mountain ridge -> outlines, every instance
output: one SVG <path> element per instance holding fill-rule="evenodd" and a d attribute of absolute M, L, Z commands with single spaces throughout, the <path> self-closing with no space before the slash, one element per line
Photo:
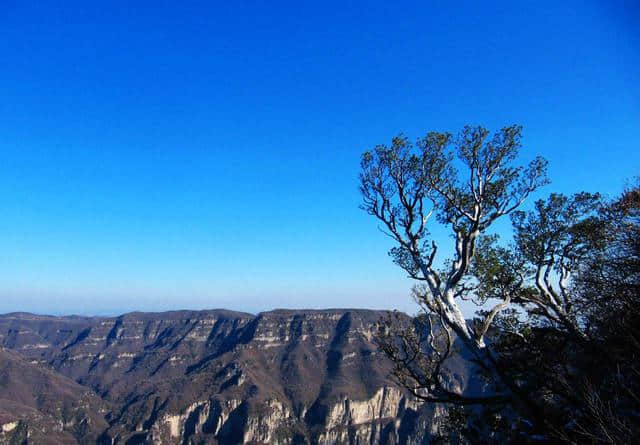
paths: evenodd
<path fill-rule="evenodd" d="M 79 319 L 116 318 L 128 315 L 160 315 L 184 313 L 200 313 L 215 312 L 235 314 L 250 316 L 258 316 L 262 314 L 277 313 L 302 313 L 325 312 L 360 312 L 385 313 L 393 312 L 393 309 L 381 309 L 352 307 L 342 308 L 337 307 L 321 308 L 284 308 L 274 308 L 269 310 L 256 312 L 256 313 L 230 309 L 222 308 L 188 309 L 175 309 L 164 311 L 150 311 L 136 310 L 110 315 L 66 314 L 59 315 L 47 313 L 39 313 L 20 311 L 15 311 L 4 313 L 0 313 L 0 318 L 49 318 L 54 319 L 58 318 Z"/>
<path fill-rule="evenodd" d="M 213 443 L 307 443 L 311 444 L 420 443 L 435 427 L 439 413 L 432 407 L 420 406 L 389 378 L 390 364 L 374 344 L 376 321 L 389 311 L 365 309 L 275 309 L 255 314 L 224 310 L 176 311 L 151 313 L 132 312 L 113 317 L 40 316 L 22 313 L 0 315 L 0 345 L 18 353 L 34 366 L 50 369 L 96 393 L 112 408 L 104 417 L 108 425 L 100 435 L 103 443 Z"/>

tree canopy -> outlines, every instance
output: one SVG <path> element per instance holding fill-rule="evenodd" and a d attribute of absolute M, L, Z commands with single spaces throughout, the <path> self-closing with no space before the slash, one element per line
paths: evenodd
<path fill-rule="evenodd" d="M 548 183 L 546 161 L 538 156 L 526 166 L 516 166 L 523 129 L 515 124 L 491 134 L 486 128 L 465 126 L 456 137 L 448 133 L 432 132 L 412 144 L 404 135 L 393 138 L 390 145 L 379 145 L 362 155 L 360 179 L 363 209 L 381 223 L 381 229 L 396 242 L 389 255 L 415 282 L 413 296 L 422 309 L 409 325 L 393 315 L 379 324 L 378 344 L 394 363 L 394 377 L 416 396 L 426 402 L 492 407 L 492 414 L 534 437 L 557 440 L 617 443 L 637 436 L 638 394 L 638 368 L 627 356 L 638 357 L 638 329 L 631 325 L 638 321 L 638 285 L 640 257 L 639 186 L 632 187 L 616 200 L 608 203 L 601 195 L 581 191 L 571 196 L 555 193 L 535 202 L 529 212 L 519 208 L 530 194 Z M 448 362 L 461 353 L 486 384 L 483 394 L 472 394 L 452 387 Z M 438 261 L 439 246 L 431 234 L 434 223 L 447 227 L 452 235 L 454 257 Z M 510 216 L 514 237 L 506 242 L 490 230 L 493 223 L 504 216 Z M 460 304 L 464 299 L 478 304 L 476 318 L 465 319 Z M 515 429 L 502 429 L 502 440 Z M 486 437 L 500 438 L 496 430 Z M 618 377 L 612 378 L 610 372 L 616 368 Z"/>

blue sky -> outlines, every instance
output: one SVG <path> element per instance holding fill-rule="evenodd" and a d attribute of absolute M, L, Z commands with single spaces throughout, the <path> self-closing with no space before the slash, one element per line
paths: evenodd
<path fill-rule="evenodd" d="M 640 170 L 640 12 L 633 2 L 516 2 L 141 2 L 43 1 L 4 0 L 0 10 L 0 312 L 20 310 L 42 313 L 102 314 L 138 310 L 223 307 L 252 312 L 279 307 L 362 307 L 414 309 L 408 295 L 411 284 L 385 254 L 391 243 L 376 229 L 377 223 L 358 209 L 358 160 L 361 152 L 402 132 L 413 139 L 430 130 L 456 131 L 469 122 L 494 129 L 514 122 L 524 125 L 523 161 L 539 153 L 549 159 L 552 184 L 542 192 L 602 191 L 614 196 Z"/>

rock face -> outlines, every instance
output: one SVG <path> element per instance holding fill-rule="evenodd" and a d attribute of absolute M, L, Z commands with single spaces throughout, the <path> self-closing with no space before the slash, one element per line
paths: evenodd
<path fill-rule="evenodd" d="M 0 345 L 20 354 L 22 362 L 43 372 L 57 372 L 64 381 L 100 396 L 102 420 L 91 417 L 100 433 L 96 440 L 108 444 L 238 444 L 242 443 L 269 444 L 408 444 L 427 443 L 439 413 L 428 407 L 420 407 L 388 378 L 389 364 L 373 343 L 375 324 L 383 312 L 363 310 L 273 311 L 257 315 L 219 310 L 156 313 L 129 313 L 116 318 L 51 317 L 28 314 L 9 314 L 0 316 Z M 11 429 L 19 415 L 2 424 Z"/>

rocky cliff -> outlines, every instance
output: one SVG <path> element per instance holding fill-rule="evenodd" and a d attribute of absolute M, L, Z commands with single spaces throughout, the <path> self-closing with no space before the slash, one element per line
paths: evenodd
<path fill-rule="evenodd" d="M 375 323 L 383 313 L 369 310 L 273 311 L 256 315 L 221 310 L 155 313 L 132 313 L 113 318 L 97 317 L 51 317 L 28 314 L 8 314 L 0 317 L 0 345 L 21 355 L 30 365 L 83 385 L 102 398 L 104 425 L 97 441 L 112 444 L 228 444 L 241 443 L 304 444 L 427 443 L 439 413 L 428 407 L 420 407 L 388 378 L 389 364 L 373 343 Z"/>

